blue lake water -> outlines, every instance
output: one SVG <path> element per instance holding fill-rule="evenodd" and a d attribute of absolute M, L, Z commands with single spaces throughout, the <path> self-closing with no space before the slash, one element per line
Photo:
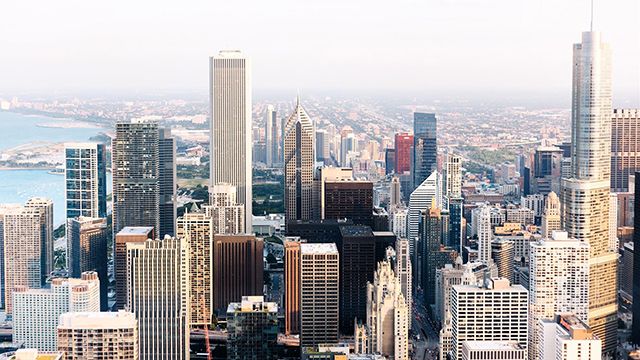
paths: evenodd
<path fill-rule="evenodd" d="M 54 220 L 56 225 L 63 224 L 65 216 L 64 188 L 64 176 L 51 174 L 44 170 L 0 170 L 0 203 L 23 203 L 31 197 L 38 196 L 49 198 L 54 201 Z M 40 127 L 36 124 L 45 123 L 63 122 L 70 121 L 38 116 L 27 116 L 20 114 L 0 111 L 0 150 L 35 141 L 47 141 L 55 143 L 70 141 L 86 141 L 91 137 L 106 130 L 99 128 L 62 128 Z M 107 187 L 111 186 L 110 174 L 108 174 Z"/>

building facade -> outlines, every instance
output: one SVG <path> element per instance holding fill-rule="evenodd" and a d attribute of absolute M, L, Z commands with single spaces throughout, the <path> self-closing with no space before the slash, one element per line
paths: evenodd
<path fill-rule="evenodd" d="M 274 360 L 278 359 L 276 350 L 278 335 L 278 308 L 277 303 L 271 302 L 265 302 L 263 296 L 243 296 L 241 302 L 237 303 L 230 303 L 227 310 L 227 327 L 228 331 L 227 354 L 227 359 L 232 360 Z"/>
<path fill-rule="evenodd" d="M 634 184 L 629 182 L 629 177 L 634 175 L 635 171 L 640 169 L 640 138 L 638 134 L 640 130 L 640 109 L 613 109 L 613 115 L 611 119 L 611 192 L 626 192 L 633 189 Z"/>
<path fill-rule="evenodd" d="M 105 218 L 107 215 L 107 207 L 106 148 L 104 144 L 94 143 L 65 143 L 65 178 L 66 218 L 80 217 Z"/>
<path fill-rule="evenodd" d="M 412 170 L 414 187 L 420 185 L 433 171 L 437 170 L 437 121 L 434 113 L 428 113 L 414 112 L 414 119 L 413 152 L 413 168 Z"/>
<path fill-rule="evenodd" d="M 143 243 L 149 239 L 155 239 L 153 227 L 125 227 L 115 235 L 114 252 L 114 272 L 116 296 L 115 308 L 119 310 L 125 309 L 127 302 L 128 292 L 127 271 L 127 243 Z"/>

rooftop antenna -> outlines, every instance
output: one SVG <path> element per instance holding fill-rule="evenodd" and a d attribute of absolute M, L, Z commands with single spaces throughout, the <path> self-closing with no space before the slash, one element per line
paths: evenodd
<path fill-rule="evenodd" d="M 593 27 L 594 9 L 594 0 L 591 0 L 591 18 L 590 27 L 590 31 L 593 32 Z"/>

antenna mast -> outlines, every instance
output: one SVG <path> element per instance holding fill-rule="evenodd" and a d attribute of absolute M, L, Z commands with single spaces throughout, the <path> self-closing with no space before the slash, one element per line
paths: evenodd
<path fill-rule="evenodd" d="M 590 31 L 593 32 L 593 27 L 594 9 L 594 0 L 591 0 L 591 18 L 590 27 Z"/>

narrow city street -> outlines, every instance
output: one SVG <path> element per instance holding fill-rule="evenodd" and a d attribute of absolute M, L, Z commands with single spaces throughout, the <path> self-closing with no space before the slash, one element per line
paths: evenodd
<path fill-rule="evenodd" d="M 438 342 L 439 344 L 439 336 L 435 325 L 429 317 L 426 307 L 423 305 L 421 300 L 414 301 L 413 308 L 413 323 L 414 335 L 411 340 L 414 346 L 414 353 L 412 358 L 418 360 L 437 360 L 439 355 Z"/>

